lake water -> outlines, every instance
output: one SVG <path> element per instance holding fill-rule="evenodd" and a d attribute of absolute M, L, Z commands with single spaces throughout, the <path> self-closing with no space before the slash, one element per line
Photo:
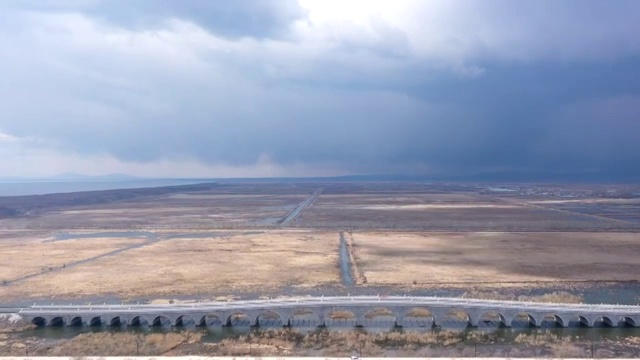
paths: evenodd
<path fill-rule="evenodd" d="M 119 189 L 144 188 L 193 184 L 207 182 L 203 180 L 175 179 L 137 179 L 133 180 L 124 180 L 104 181 L 100 180 L 48 181 L 0 181 L 0 196 L 38 195 L 56 193 L 66 193 L 84 191 L 93 191 Z"/>

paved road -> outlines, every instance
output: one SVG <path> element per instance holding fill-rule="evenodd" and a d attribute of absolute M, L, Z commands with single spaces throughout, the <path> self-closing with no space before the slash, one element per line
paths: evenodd
<path fill-rule="evenodd" d="M 303 210 L 311 206 L 316 201 L 323 191 L 325 189 L 321 188 L 314 192 L 311 196 L 301 203 L 284 218 L 280 223 L 281 226 L 286 226 L 293 222 L 300 214 Z"/>

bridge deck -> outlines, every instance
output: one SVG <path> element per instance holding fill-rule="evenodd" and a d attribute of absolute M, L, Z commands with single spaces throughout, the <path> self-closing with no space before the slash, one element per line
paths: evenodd
<path fill-rule="evenodd" d="M 452 309 L 466 313 L 470 324 L 475 327 L 478 321 L 487 313 L 497 313 L 505 326 L 509 326 L 514 318 L 519 315 L 529 316 L 533 324 L 539 325 L 543 318 L 551 316 L 564 327 L 572 319 L 577 319 L 589 327 L 601 319 L 612 326 L 622 323 L 634 326 L 640 325 L 640 306 L 603 304 L 564 304 L 435 297 L 377 296 L 357 296 L 355 297 L 315 297 L 279 299 L 156 305 L 152 304 L 128 305 L 105 304 L 85 305 L 35 305 L 20 309 L 19 313 L 33 321 L 49 323 L 54 319 L 69 323 L 71 319 L 79 317 L 93 319 L 97 318 L 114 319 L 129 321 L 134 318 L 149 317 L 155 318 L 164 317 L 171 319 L 172 323 L 185 316 L 195 318 L 197 322 L 206 322 L 205 316 L 217 317 L 223 325 L 229 324 L 231 316 L 241 313 L 250 319 L 252 325 L 257 325 L 258 317 L 267 312 L 278 314 L 283 325 L 288 325 L 293 313 L 299 310 L 303 310 L 313 313 L 323 325 L 332 311 L 339 310 L 349 311 L 353 314 L 357 324 L 362 325 L 366 316 L 371 310 L 379 308 L 387 309 L 396 320 L 396 324 L 400 325 L 411 309 L 419 308 L 427 310 L 430 314 L 434 324 L 438 324 Z"/>

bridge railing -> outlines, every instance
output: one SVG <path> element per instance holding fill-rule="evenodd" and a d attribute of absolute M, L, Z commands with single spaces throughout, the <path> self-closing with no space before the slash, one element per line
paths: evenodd
<path fill-rule="evenodd" d="M 529 302 L 440 297 L 377 296 L 376 296 L 345 296 L 340 297 L 310 297 L 257 300 L 247 300 L 224 302 L 213 302 L 170 304 L 139 304 L 133 305 L 99 304 L 79 305 L 75 304 L 63 305 L 34 305 L 30 307 L 20 309 L 20 312 L 61 312 L 84 311 L 151 311 L 184 310 L 189 309 L 203 311 L 212 311 L 242 309 L 264 309 L 282 307 L 322 306 L 339 306 L 350 305 L 373 306 L 425 306 L 475 308 L 523 310 L 540 311 L 568 311 L 640 313 L 640 306 L 629 305 L 593 304 L 570 304 Z"/>

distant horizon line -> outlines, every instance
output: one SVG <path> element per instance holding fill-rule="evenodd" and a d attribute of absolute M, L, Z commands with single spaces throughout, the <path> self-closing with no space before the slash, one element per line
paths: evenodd
<path fill-rule="evenodd" d="M 157 176 L 142 176 L 116 173 L 100 175 L 90 175 L 71 173 L 66 173 L 49 176 L 22 176 L 0 177 L 0 182 L 8 183 L 13 182 L 108 182 L 131 181 L 152 181 L 156 180 L 169 181 L 200 181 L 204 182 L 221 181 L 309 181 L 320 180 L 355 181 L 401 181 L 440 182 L 512 183 L 518 184 L 531 183 L 582 183 L 589 184 L 600 183 L 604 184 L 609 183 L 615 184 L 634 183 L 640 182 L 640 174 L 631 174 L 627 176 L 617 176 L 604 173 L 588 173 L 539 174 L 535 175 L 521 172 L 493 172 L 491 173 L 482 173 L 458 175 L 393 174 L 366 174 L 323 176 L 271 176 L 241 177 L 179 177 Z"/>

